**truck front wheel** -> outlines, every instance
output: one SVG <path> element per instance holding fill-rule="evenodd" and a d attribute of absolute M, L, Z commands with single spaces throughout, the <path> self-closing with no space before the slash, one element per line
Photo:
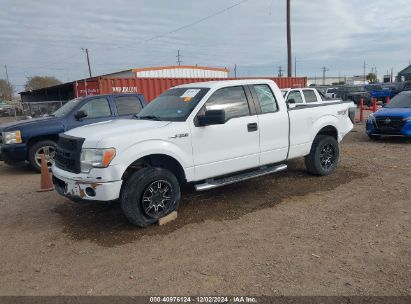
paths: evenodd
<path fill-rule="evenodd" d="M 315 139 L 312 145 L 311 149 L 310 154 L 305 157 L 305 164 L 308 171 L 313 174 L 322 176 L 331 174 L 336 168 L 338 163 L 339 157 L 339 148 L 337 140 L 334 137 L 325 135 L 318 135 Z"/>
<path fill-rule="evenodd" d="M 56 142 L 55 142 L 51 140 L 41 140 L 30 147 L 28 154 L 28 160 L 30 165 L 35 171 L 40 172 L 41 170 L 41 155 L 43 154 L 47 163 L 49 170 L 54 163 L 54 162 L 56 147 Z"/>
<path fill-rule="evenodd" d="M 161 168 L 151 167 L 147 167 L 139 170 L 130 175 L 124 183 L 120 198 L 122 210 L 129 221 L 133 224 L 142 227 L 146 227 L 156 222 L 160 219 L 178 208 L 180 197 L 180 186 L 176 177 L 168 170 Z"/>

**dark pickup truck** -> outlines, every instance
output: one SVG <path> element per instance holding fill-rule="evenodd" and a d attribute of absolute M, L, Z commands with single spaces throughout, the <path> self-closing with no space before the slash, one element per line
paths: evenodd
<path fill-rule="evenodd" d="M 133 118 L 147 103 L 143 95 L 139 94 L 127 94 L 119 95 L 97 95 L 77 98 L 69 101 L 55 112 L 49 116 L 40 118 L 30 119 L 0 125 L 0 159 L 11 165 L 27 161 L 34 170 L 40 171 L 40 162 L 41 156 L 43 153 L 49 167 L 54 163 L 55 149 L 57 139 L 59 134 L 71 129 L 85 125 L 104 121 L 122 118 Z"/>

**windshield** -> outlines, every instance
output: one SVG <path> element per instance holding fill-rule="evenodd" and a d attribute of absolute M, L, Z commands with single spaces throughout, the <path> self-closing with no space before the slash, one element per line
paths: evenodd
<path fill-rule="evenodd" d="M 69 101 L 61 107 L 58 110 L 51 114 L 51 116 L 59 117 L 63 117 L 65 116 L 72 111 L 72 110 L 78 103 L 81 99 L 82 98 L 77 98 Z"/>
<path fill-rule="evenodd" d="M 391 102 L 386 105 L 386 108 L 411 108 L 411 94 L 399 94 L 392 99 Z"/>
<path fill-rule="evenodd" d="M 168 90 L 148 104 L 136 117 L 140 119 L 151 119 L 169 121 L 185 121 L 199 101 L 202 99 L 209 90 L 209 88 L 177 88 Z"/>

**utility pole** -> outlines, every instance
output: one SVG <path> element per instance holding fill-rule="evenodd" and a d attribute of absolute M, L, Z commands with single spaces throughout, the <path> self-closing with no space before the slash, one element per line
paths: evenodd
<path fill-rule="evenodd" d="M 86 54 L 88 67 L 89 73 L 89 77 L 91 78 L 92 76 L 90 63 L 89 54 L 88 48 L 82 48 L 82 50 L 84 50 Z"/>
<path fill-rule="evenodd" d="M 6 64 L 4 65 L 5 69 L 6 79 L 8 87 L 11 88 L 11 85 L 9 81 L 9 78 L 7 66 Z M 12 98 L 11 94 L 9 97 L 8 95 L 10 101 Z"/>
<path fill-rule="evenodd" d="M 9 79 L 7 65 L 4 65 L 5 69 L 7 83 L 9 84 Z"/>
<path fill-rule="evenodd" d="M 323 73 L 323 82 L 322 80 L 324 86 L 325 84 L 325 72 L 330 70 L 328 68 L 324 66 L 324 67 L 321 68 L 321 69 Z"/>
<path fill-rule="evenodd" d="M 391 84 L 393 81 L 393 67 L 391 67 L 391 71 L 390 80 Z"/>
<path fill-rule="evenodd" d="M 180 50 L 178 50 L 177 54 L 176 58 L 177 56 L 177 62 L 178 66 L 182 66 L 181 65 L 182 62 L 180 58 L 183 56 L 180 54 Z"/>
<path fill-rule="evenodd" d="M 363 68 L 363 75 L 364 79 L 363 77 L 364 84 L 366 80 L 366 70 L 365 72 L 366 68 L 366 63 L 364 59 Z"/>
<path fill-rule="evenodd" d="M 290 17 L 291 19 L 290 8 L 290 1 L 292 0 L 287 0 L 287 43 L 287 49 L 288 67 L 288 77 L 292 77 L 292 57 L 291 46 L 291 23 Z"/>
<path fill-rule="evenodd" d="M 295 55 L 294 66 L 294 77 L 297 77 L 297 60 Z"/>
<path fill-rule="evenodd" d="M 234 77 L 237 78 L 237 66 L 235 63 L 234 70 Z"/>
<path fill-rule="evenodd" d="M 283 75 L 283 73 L 284 69 L 283 71 L 281 64 L 278 68 L 278 77 L 282 77 Z"/>

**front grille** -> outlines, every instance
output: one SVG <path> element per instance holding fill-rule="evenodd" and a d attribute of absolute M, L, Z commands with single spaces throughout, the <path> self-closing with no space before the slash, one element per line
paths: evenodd
<path fill-rule="evenodd" d="M 56 153 L 55 158 L 55 164 L 57 167 L 70 172 L 77 173 L 81 173 L 81 165 L 80 160 L 82 145 L 85 139 L 84 138 L 74 137 L 62 134 L 61 134 L 57 143 Z"/>
<path fill-rule="evenodd" d="M 382 117 L 376 117 L 376 131 L 382 134 L 386 133 L 387 134 L 399 134 L 401 130 L 404 126 L 406 122 L 400 117 L 395 117 L 386 116 Z"/>

